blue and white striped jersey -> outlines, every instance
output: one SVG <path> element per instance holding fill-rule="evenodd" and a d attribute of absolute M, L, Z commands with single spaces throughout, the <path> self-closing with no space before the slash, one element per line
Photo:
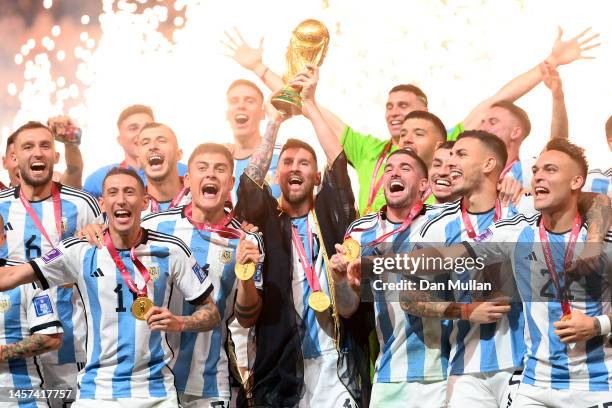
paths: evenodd
<path fill-rule="evenodd" d="M 425 318 L 412 315 L 402 309 L 397 299 L 385 298 L 385 294 L 375 289 L 374 280 L 369 283 L 373 294 L 377 337 L 379 342 L 380 350 L 376 363 L 374 382 L 381 383 L 418 381 L 440 381 L 446 379 L 449 350 L 448 342 L 449 322 L 435 318 Z M 365 248 L 365 245 L 389 232 L 398 229 L 401 224 L 395 224 L 382 217 L 380 212 L 367 215 L 353 222 L 346 233 L 359 242 L 362 248 L 362 256 L 372 255 L 373 247 Z M 429 219 L 426 211 L 412 222 L 408 229 L 398 234 L 389 237 L 382 243 L 377 246 L 382 255 L 392 250 L 395 253 L 409 252 L 414 243 L 419 241 L 419 229 Z M 400 279 L 399 275 L 390 276 L 382 280 Z M 379 249 L 386 245 L 389 250 Z M 438 205 L 433 211 L 440 210 Z"/>
<path fill-rule="evenodd" d="M 604 194 L 608 196 L 612 199 L 612 167 L 607 169 L 596 169 L 590 170 L 587 174 L 586 182 L 582 190 L 597 193 Z"/>
<path fill-rule="evenodd" d="M 539 233 L 540 216 L 536 214 L 530 217 L 519 215 L 511 219 L 500 221 L 491 227 L 491 233 L 487 238 L 484 245 L 472 245 L 475 256 L 486 256 L 490 262 L 507 259 L 511 261 L 518 290 L 523 302 L 526 325 L 525 338 L 527 346 L 523 382 L 545 388 L 591 391 L 612 391 L 612 348 L 609 343 L 611 336 L 596 336 L 585 342 L 577 342 L 572 348 L 562 342 L 554 332 L 553 323 L 560 320 L 563 311 L 546 263 Z M 604 270 L 572 278 L 569 288 L 571 309 L 580 311 L 589 316 L 594 316 L 611 313 L 610 295 L 610 283 Z M 570 232 L 560 234 L 547 232 L 551 252 L 562 288 L 565 284 L 564 259 Z M 574 260 L 580 255 L 586 235 L 586 227 L 582 225 L 574 252 Z M 612 229 L 607 235 L 604 249 L 609 258 L 612 253 Z"/>
<path fill-rule="evenodd" d="M 298 316 L 301 320 L 302 340 L 302 351 L 305 359 L 316 358 L 329 353 L 337 353 L 333 338 L 334 332 L 334 323 L 330 310 L 319 313 L 310 308 L 308 304 L 308 298 L 312 292 L 300 260 L 296 246 L 292 243 L 291 249 L 292 269 L 292 290 L 294 305 Z M 307 257 L 314 269 L 321 287 L 321 291 L 330 296 L 328 273 L 323 245 L 319 230 L 311 210 L 307 216 L 291 219 L 292 224 L 296 227 Z M 312 243 L 308 242 L 307 235 L 307 223 L 313 236 Z M 312 252 L 314 259 L 309 259 Z"/>
<path fill-rule="evenodd" d="M 523 334 L 524 326 L 521 303 L 513 302 L 509 313 L 496 323 L 486 324 L 473 324 L 466 320 L 457 320 L 453 322 L 450 338 L 451 348 L 449 366 L 449 375 L 457 375 L 487 372 L 494 372 L 521 366 L 525 349 Z M 447 246 L 464 241 L 473 242 L 468 236 L 461 214 L 461 200 L 457 200 L 431 220 L 424 224 L 420 232 L 421 238 L 424 242 L 441 244 Z M 474 214 L 467 212 L 477 235 L 476 240 L 486 235 L 494 220 L 494 209 L 482 213 Z M 455 301 L 469 303 L 471 299 L 468 293 L 460 291 L 454 291 Z M 513 210 L 502 208 L 502 217 L 512 215 Z M 466 273 L 459 276 L 451 276 L 452 280 L 467 278 L 471 275 Z"/>
<path fill-rule="evenodd" d="M 146 321 L 137 320 L 130 311 L 134 297 L 106 248 L 100 249 L 78 238 L 68 238 L 43 256 L 30 262 L 34 269 L 43 287 L 63 285 L 76 282 L 81 289 L 87 322 L 86 365 L 79 375 L 79 399 L 103 399 L 164 397 L 175 392 L 173 373 L 168 366 L 173 353 L 163 332 L 150 330 Z M 146 284 L 148 296 L 156 306 L 167 307 L 171 303 L 175 288 L 179 288 L 187 300 L 196 303 L 207 297 L 213 290 L 205 271 L 200 267 L 187 246 L 178 238 L 143 228 L 142 241 L 135 248 L 135 254 L 151 273 L 151 280 Z M 144 285 L 144 280 L 131 261 L 129 249 L 117 249 L 120 256 L 136 285 L 141 289 Z"/>
<path fill-rule="evenodd" d="M 520 160 L 516 161 L 508 172 L 505 177 L 511 177 L 520 182 L 524 188 L 531 189 L 531 181 L 533 174 L 532 169 L 532 165 L 535 163 L 536 159 L 535 157 L 525 157 Z"/>
<path fill-rule="evenodd" d="M 184 207 L 179 207 L 147 216 L 142 222 L 143 227 L 178 237 L 190 248 L 199 264 L 207 271 L 209 279 L 214 287 L 212 295 L 221 316 L 221 324 L 211 331 L 196 333 L 197 332 L 169 333 L 168 338 L 175 354 L 172 364 L 177 390 L 187 394 L 201 396 L 205 398 L 230 398 L 229 371 L 229 363 L 226 349 L 229 323 L 233 316 L 237 285 L 237 281 L 234 270 L 235 266 L 235 252 L 240 239 L 224 237 L 216 233 L 199 230 L 185 216 Z M 262 291 L 262 271 L 264 255 L 263 244 L 258 234 L 246 233 L 246 239 L 258 245 L 261 255 L 254 281 L 256 287 Z M 177 289 L 170 308 L 174 314 L 185 315 L 193 313 L 195 307 L 184 300 L 181 292 Z M 232 341 L 246 341 L 247 330 L 237 333 L 232 332 Z M 240 223 L 233 218 L 227 226 L 240 230 Z"/>
<path fill-rule="evenodd" d="M 21 263 L 34 259 L 49 251 L 52 247 L 39 230 L 19 199 L 19 187 L 16 187 L 0 192 L 0 214 L 4 220 L 5 228 L 6 242 L 0 249 L 0 257 Z M 61 199 L 62 233 L 61 238 L 57 231 L 52 197 L 39 201 L 31 202 L 32 207 L 54 245 L 58 244 L 61 239 L 71 237 L 79 230 L 92 223 L 96 222 L 101 213 L 97 200 L 86 192 L 63 185 L 57 184 Z M 57 288 L 57 307 L 60 320 L 64 328 L 64 338 L 60 349 L 43 355 L 40 359 L 43 364 L 62 364 L 80 362 L 85 361 L 85 353 L 83 347 L 86 327 L 83 317 L 82 305 L 78 291 L 74 288 Z"/>
<path fill-rule="evenodd" d="M 280 154 L 283 144 L 275 144 L 270 166 L 265 178 L 265 182 L 269 185 L 273 196 L 278 199 L 281 193 L 279 185 L 274 183 L 275 173 L 277 167 Z M 248 157 L 234 160 L 234 172 L 235 182 L 234 187 L 231 192 L 231 200 L 234 206 L 236 204 L 238 199 L 237 194 L 240 178 L 248 165 L 251 156 Z"/>
<path fill-rule="evenodd" d="M 56 292 L 55 288 L 43 291 L 37 284 L 27 284 L 8 291 L 0 292 L 0 345 L 16 343 L 35 334 L 55 334 L 63 332 L 61 324 L 58 318 L 55 300 Z M 41 371 L 38 360 L 38 356 L 30 358 L 15 359 L 0 363 L 0 385 L 4 390 L 13 389 L 33 389 L 40 388 L 42 384 Z M 15 400 L 14 402 L 3 402 L 1 406 L 12 407 L 47 407 L 46 403 L 41 401 L 19 402 Z M 7 262 L 7 265 L 14 265 L 17 263 Z"/>

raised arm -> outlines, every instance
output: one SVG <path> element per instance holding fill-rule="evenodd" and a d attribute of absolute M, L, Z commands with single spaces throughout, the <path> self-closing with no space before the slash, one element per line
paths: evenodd
<path fill-rule="evenodd" d="M 568 117 L 564 97 L 564 93 L 562 87 L 562 82 L 560 77 L 558 71 L 546 61 L 539 65 L 542 75 L 542 81 L 551 92 L 552 96 L 552 108 L 551 131 L 550 139 L 558 138 L 565 139 L 569 139 L 569 132 Z"/>
<path fill-rule="evenodd" d="M 49 334 L 39 334 L 35 333 L 28 337 L 16 342 L 0 346 L 0 362 L 7 362 L 14 359 L 28 358 L 43 354 L 53 350 L 59 349 L 63 338 L 63 333 Z"/>
<path fill-rule="evenodd" d="M 500 89 L 492 96 L 479 103 L 467 116 L 463 121 L 464 129 L 477 129 L 490 106 L 500 101 L 505 100 L 513 102 L 532 90 L 542 79 L 542 75 L 539 64 L 528 71 L 514 78 Z M 597 38 L 600 34 L 595 34 L 585 39 L 585 37 L 591 28 L 588 28 L 578 35 L 566 41 L 562 41 L 563 30 L 559 27 L 558 35 L 553 45 L 552 51 L 545 61 L 549 63 L 551 67 L 556 68 L 560 65 L 564 65 L 580 59 L 591 59 L 595 57 L 582 55 L 584 52 L 599 46 L 599 43 L 593 43 L 593 40 Z"/>
<path fill-rule="evenodd" d="M 315 95 L 319 77 L 319 70 L 317 66 L 309 63 L 306 70 L 298 74 L 289 84 L 301 87 L 302 111 L 303 115 L 311 121 L 318 139 L 326 155 L 327 161 L 331 165 L 343 149 L 338 139 L 329 125 L 323 116 L 315 100 Z"/>
<path fill-rule="evenodd" d="M 578 203 L 580 213 L 583 214 L 588 222 L 587 238 L 587 242 L 600 244 L 603 242 L 607 232 L 610 229 L 612 221 L 612 208 L 611 200 L 607 195 L 589 192 L 581 192 Z"/>
<path fill-rule="evenodd" d="M 19 265 L 3 267 L 0 268 L 0 291 L 6 291 L 27 283 L 32 283 L 37 281 L 37 277 L 30 263 L 19 264 Z"/>
<path fill-rule="evenodd" d="M 61 178 L 61 183 L 75 188 L 82 189 L 82 179 L 84 163 L 79 146 L 81 140 L 73 142 L 59 138 L 57 140 L 63 143 L 65 148 L 65 157 L 66 169 Z M 66 116 L 59 116 L 48 119 L 48 126 L 54 131 L 55 135 L 62 135 L 70 128 L 76 127 L 76 125 L 70 117 Z"/>
<path fill-rule="evenodd" d="M 244 172 L 259 186 L 263 186 L 264 181 L 272 160 L 274 146 L 280 126 L 285 119 L 271 104 L 270 101 L 266 101 L 265 106 L 266 112 L 269 118 L 266 127 L 261 143 L 254 151 Z"/>
<path fill-rule="evenodd" d="M 345 318 L 350 318 L 358 309 L 360 301 L 359 286 L 350 286 L 347 277 L 347 268 L 349 264 L 345 258 L 346 250 L 341 244 L 335 244 L 336 252 L 329 260 L 329 265 L 330 271 L 333 281 L 333 285 L 335 304 L 339 315 Z"/>
<path fill-rule="evenodd" d="M 227 48 L 227 56 L 233 59 L 244 68 L 255 73 L 273 93 L 280 91 L 285 86 L 285 82 L 281 76 L 273 72 L 266 66 L 262 63 L 263 47 L 263 37 L 260 41 L 258 48 L 254 48 L 247 44 L 238 30 L 234 28 L 235 34 L 234 36 L 227 32 L 225 32 L 227 39 L 221 43 Z M 335 136 L 340 139 L 347 124 L 333 113 L 321 106 L 317 106 L 320 112 Z"/>

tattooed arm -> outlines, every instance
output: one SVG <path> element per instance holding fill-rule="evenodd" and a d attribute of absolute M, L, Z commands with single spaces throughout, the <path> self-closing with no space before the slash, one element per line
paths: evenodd
<path fill-rule="evenodd" d="M 181 331 L 207 331 L 212 329 L 218 325 L 220 321 L 220 316 L 217 308 L 211 297 L 213 296 L 208 296 L 198 307 L 192 315 L 188 316 L 182 316 L 183 324 Z"/>
<path fill-rule="evenodd" d="M 593 242 L 600 243 L 604 241 L 604 238 L 611 225 L 612 219 L 612 213 L 611 200 L 607 195 L 594 193 L 583 192 L 580 194 L 578 204 L 580 212 L 584 215 L 589 225 L 587 232 L 587 242 Z"/>
<path fill-rule="evenodd" d="M 336 252 L 329 260 L 328 266 L 333 280 L 333 284 L 335 304 L 339 315 L 345 318 L 350 318 L 359 307 L 360 299 L 360 288 L 351 286 L 347 278 L 347 270 L 349 262 L 345 258 L 346 250 L 341 244 L 335 244 Z"/>
<path fill-rule="evenodd" d="M 265 104 L 266 112 L 269 118 L 264 135 L 262 139 L 262 143 L 258 146 L 252 155 L 245 170 L 245 174 L 251 178 L 258 186 L 263 186 L 264 181 L 272 160 L 274 146 L 281 123 L 286 119 L 267 101 Z"/>
<path fill-rule="evenodd" d="M 0 362 L 6 362 L 13 359 L 27 358 L 39 355 L 59 348 L 62 342 L 63 335 L 61 333 L 53 334 L 34 334 L 18 342 L 0 346 Z"/>

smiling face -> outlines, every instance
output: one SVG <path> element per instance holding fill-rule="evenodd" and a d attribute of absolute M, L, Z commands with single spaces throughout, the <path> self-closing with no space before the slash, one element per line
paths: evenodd
<path fill-rule="evenodd" d="M 431 162 L 435 148 L 438 142 L 443 141 L 433 124 L 428 120 L 420 118 L 411 118 L 404 121 L 401 127 L 398 148 L 405 148 L 414 151 L 428 166 Z"/>
<path fill-rule="evenodd" d="M 231 165 L 224 154 L 215 152 L 203 152 L 191 158 L 189 165 L 188 172 L 185 176 L 185 182 L 190 188 L 193 205 L 203 212 L 210 213 L 217 211 L 222 211 L 229 192 L 233 189 L 234 181 Z"/>
<path fill-rule="evenodd" d="M 283 200 L 292 205 L 297 206 L 312 198 L 314 187 L 319 185 L 322 177 L 318 171 L 316 162 L 311 152 L 303 148 L 297 147 L 291 147 L 285 149 L 279 158 L 278 165 L 276 170 L 275 177 L 281 189 Z"/>
<path fill-rule="evenodd" d="M 479 130 L 484 130 L 498 137 L 505 143 L 507 147 L 511 145 L 512 140 L 522 136 L 522 131 L 521 125 L 518 119 L 512 115 L 512 113 L 506 109 L 497 106 L 489 108 L 485 117 L 480 124 Z"/>
<path fill-rule="evenodd" d="M 166 179 L 177 166 L 178 161 L 181 159 L 182 153 L 178 146 L 177 140 L 175 134 L 167 127 L 162 125 L 154 128 L 148 128 L 142 131 L 138 138 L 138 143 L 139 161 L 148 179 L 159 181 Z"/>
<path fill-rule="evenodd" d="M 140 228 L 140 222 L 141 212 L 148 206 L 148 201 L 143 187 L 133 176 L 126 174 L 114 174 L 107 177 L 103 185 L 103 193 L 100 202 L 103 209 L 107 213 L 109 227 L 120 234 L 125 234 Z"/>
<path fill-rule="evenodd" d="M 417 110 L 427 111 L 427 107 L 414 93 L 406 91 L 397 91 L 389 94 L 388 100 L 386 104 L 386 109 L 385 118 L 389 132 L 395 142 L 395 143 L 399 143 L 400 133 L 405 116 L 411 112 Z"/>
<path fill-rule="evenodd" d="M 153 122 L 153 118 L 149 115 L 145 113 L 135 113 L 125 118 L 119 125 L 119 135 L 117 138 L 118 143 L 121 145 L 126 155 L 134 158 L 138 158 L 138 137 L 142 128 L 148 123 Z"/>
<path fill-rule="evenodd" d="M 429 185 L 436 199 L 440 203 L 442 203 L 454 200 L 455 196 L 452 192 L 452 185 L 450 174 L 450 165 L 451 149 L 439 148 L 434 152 L 432 164 L 429 170 Z"/>
<path fill-rule="evenodd" d="M 388 208 L 404 208 L 409 205 L 427 189 L 427 179 L 420 169 L 417 160 L 407 154 L 393 154 L 388 158 L 384 168 L 383 182 L 384 193 Z"/>
<path fill-rule="evenodd" d="M 495 159 L 491 153 L 480 140 L 470 137 L 458 139 L 453 148 L 449 159 L 450 173 L 452 184 L 451 192 L 457 196 L 465 195 L 475 190 L 482 185 L 485 177 L 485 169 L 491 166 L 490 161 Z"/>
<path fill-rule="evenodd" d="M 261 120 L 264 118 L 263 101 L 261 97 L 253 87 L 246 85 L 236 85 L 227 94 L 227 106 L 226 117 L 229 122 L 233 132 L 235 139 L 243 140 L 258 134 Z"/>
<path fill-rule="evenodd" d="M 55 150 L 55 144 L 53 135 L 46 128 L 34 128 L 21 131 L 15 139 L 15 149 L 14 153 L 17 163 L 22 182 L 34 187 L 44 186 L 52 180 L 54 164 L 58 162 L 60 156 Z"/>
<path fill-rule="evenodd" d="M 550 212 L 563 207 L 576 198 L 577 194 L 581 189 L 584 183 L 584 178 L 578 165 L 568 154 L 555 150 L 549 150 L 542 153 L 533 167 L 532 190 L 534 193 L 534 206 L 536 210 L 544 212 Z"/>

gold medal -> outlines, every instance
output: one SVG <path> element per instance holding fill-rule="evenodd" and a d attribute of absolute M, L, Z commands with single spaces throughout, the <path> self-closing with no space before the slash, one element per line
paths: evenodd
<path fill-rule="evenodd" d="M 256 267 L 254 262 L 249 262 L 245 264 L 237 263 L 235 265 L 235 274 L 238 279 L 244 281 L 251 279 L 255 273 Z"/>
<path fill-rule="evenodd" d="M 138 296 L 132 305 L 131 309 L 132 313 L 136 319 L 141 320 L 145 320 L 145 316 L 148 311 L 153 307 L 153 303 L 148 297 L 144 296 Z"/>
<path fill-rule="evenodd" d="M 317 291 L 312 293 L 309 297 L 308 302 L 309 306 L 314 310 L 318 312 L 323 312 L 329 308 L 330 304 L 330 299 L 326 294 L 321 291 Z"/>
<path fill-rule="evenodd" d="M 360 255 L 361 248 L 359 243 L 354 239 L 349 237 L 344 241 L 342 245 L 346 249 L 346 253 L 343 258 L 348 262 L 356 260 Z"/>
<path fill-rule="evenodd" d="M 565 314 L 561 317 L 561 321 L 566 321 L 571 320 L 572 316 L 571 314 Z"/>

